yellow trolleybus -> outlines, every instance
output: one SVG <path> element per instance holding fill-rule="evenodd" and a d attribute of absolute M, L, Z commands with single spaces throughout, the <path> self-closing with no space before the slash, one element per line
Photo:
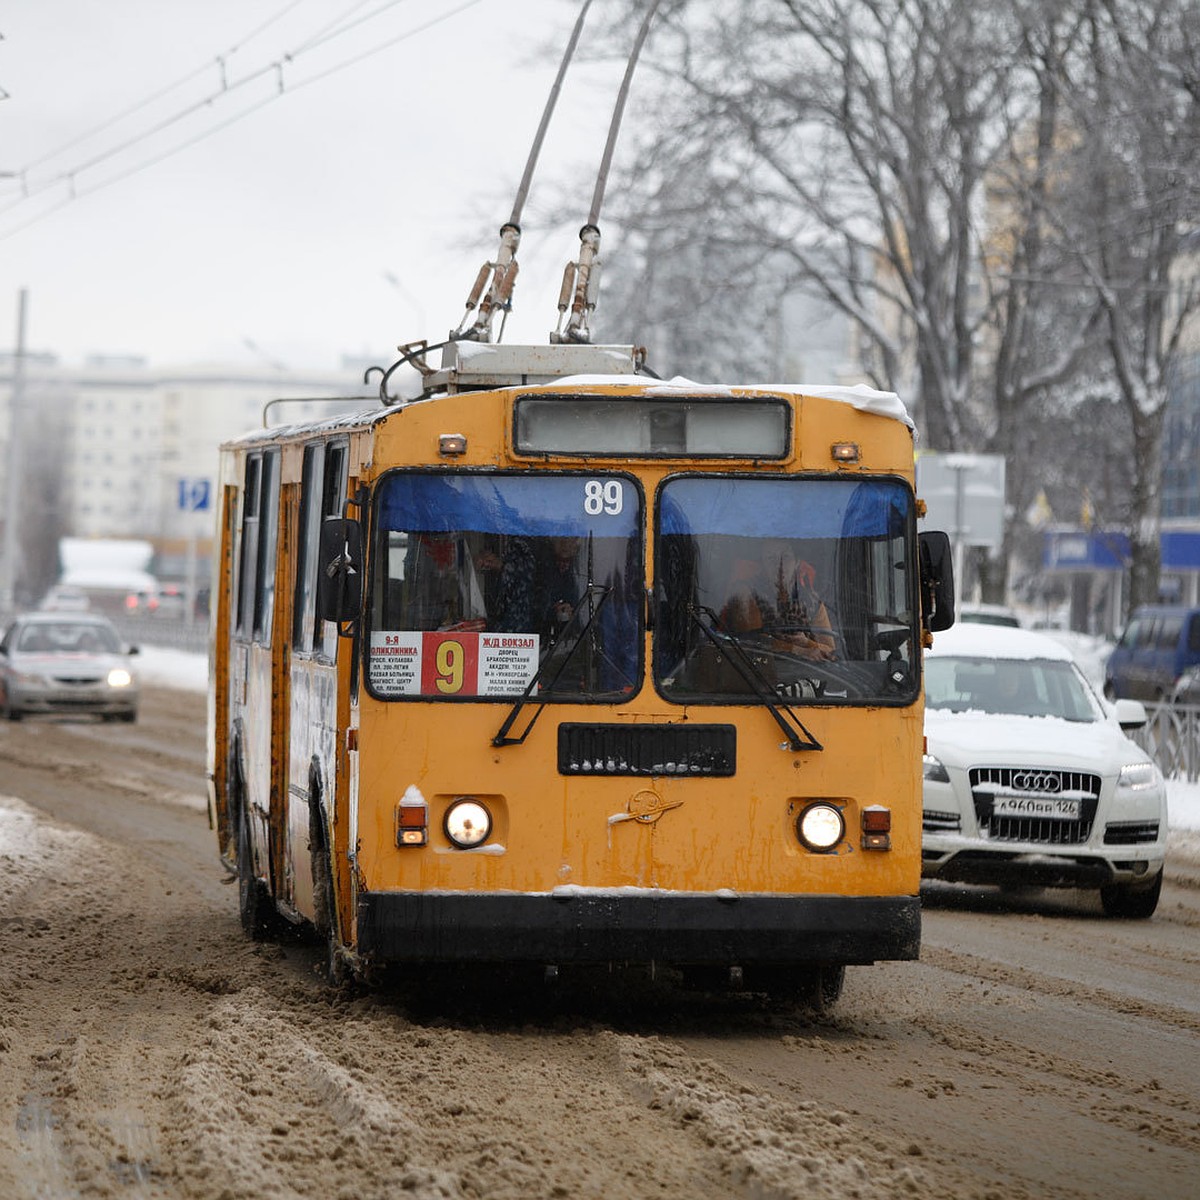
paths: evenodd
<path fill-rule="evenodd" d="M 337 971 L 448 963 L 647 964 L 835 997 L 845 965 L 916 957 L 920 941 L 922 642 L 954 618 L 946 536 L 917 533 L 912 426 L 896 396 L 863 388 L 717 387 L 648 377 L 632 347 L 573 345 L 530 347 L 450 342 L 418 401 L 249 434 L 223 447 L 210 738 L 211 799 L 221 854 L 238 876 L 241 919 L 251 936 L 266 936 L 281 920 L 312 924 L 326 939 Z"/>

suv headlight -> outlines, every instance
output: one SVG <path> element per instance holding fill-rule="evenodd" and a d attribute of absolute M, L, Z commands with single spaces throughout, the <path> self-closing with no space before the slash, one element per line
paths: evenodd
<path fill-rule="evenodd" d="M 1147 761 L 1139 763 L 1127 764 L 1121 768 L 1117 788 L 1133 791 L 1143 791 L 1158 787 L 1163 783 L 1160 771 L 1153 762 Z"/>
<path fill-rule="evenodd" d="M 926 753 L 923 756 L 923 779 L 930 781 L 950 783 L 950 779 L 947 771 L 943 764 L 933 755 Z"/>

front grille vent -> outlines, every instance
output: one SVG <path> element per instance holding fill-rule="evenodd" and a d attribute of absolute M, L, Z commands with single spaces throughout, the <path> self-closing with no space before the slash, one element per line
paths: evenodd
<path fill-rule="evenodd" d="M 1085 772 L 1065 771 L 1036 767 L 986 767 L 970 769 L 969 777 L 978 825 L 982 835 L 996 841 L 1014 841 L 1061 845 L 1086 843 L 1091 834 L 1098 805 L 1101 783 L 1099 775 Z M 1050 796 L 1080 801 L 1078 820 L 1021 816 L 995 816 L 993 810 L 997 793 L 1036 799 Z"/>
<path fill-rule="evenodd" d="M 1108 845 L 1127 845 L 1157 841 L 1159 834 L 1159 823 L 1155 821 L 1132 821 L 1128 822 L 1109 822 L 1105 828 L 1104 843 Z"/>
<path fill-rule="evenodd" d="M 923 813 L 923 829 L 932 832 L 959 832 L 961 828 L 961 815 L 956 812 L 948 812 L 925 809 Z"/>
<path fill-rule="evenodd" d="M 631 725 L 564 723 L 558 727 L 558 771 L 564 775 L 700 777 L 733 776 L 736 770 L 736 728 L 731 725 Z"/>

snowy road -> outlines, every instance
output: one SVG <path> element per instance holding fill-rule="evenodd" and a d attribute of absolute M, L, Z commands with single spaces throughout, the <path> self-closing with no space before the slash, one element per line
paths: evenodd
<path fill-rule="evenodd" d="M 1032 893 L 1003 910 L 991 894 L 943 888 L 928 893 L 922 961 L 852 969 L 836 1013 L 820 1018 L 754 997 L 694 995 L 651 983 L 543 990 L 450 988 L 366 993 L 327 990 L 312 945 L 254 946 L 244 941 L 203 810 L 203 697 L 193 691 L 153 690 L 134 728 L 30 721 L 0 730 L 0 1197 L 136 1197 L 675 1197 L 1192 1197 L 1200 1158 L 1200 873 L 1193 848 L 1175 836 L 1162 904 L 1152 922 L 1107 922 L 1090 896 Z"/>

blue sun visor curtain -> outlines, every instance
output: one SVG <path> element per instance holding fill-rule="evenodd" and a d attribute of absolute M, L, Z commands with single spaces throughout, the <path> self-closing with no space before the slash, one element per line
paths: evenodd
<path fill-rule="evenodd" d="M 641 492 L 630 478 L 617 475 L 560 476 L 404 473 L 387 477 L 381 485 L 379 496 L 380 526 L 389 530 L 446 533 L 470 532 L 547 537 L 579 536 L 636 537 L 641 527 Z"/>
<path fill-rule="evenodd" d="M 661 535 L 703 536 L 713 534 L 770 538 L 873 538 L 902 536 L 907 526 L 913 498 L 905 485 L 897 480 L 806 479 L 788 478 L 704 478 L 675 479 L 664 485 L 659 517 Z"/>

